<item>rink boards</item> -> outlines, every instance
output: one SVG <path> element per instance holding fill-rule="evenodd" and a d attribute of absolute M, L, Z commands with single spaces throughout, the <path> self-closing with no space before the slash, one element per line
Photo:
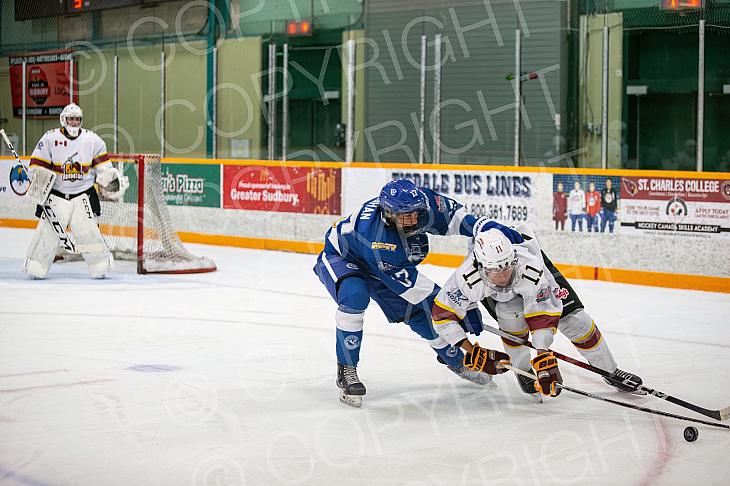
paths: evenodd
<path fill-rule="evenodd" d="M 730 174 L 682 172 L 515 167 L 314 162 L 279 162 L 240 160 L 165 158 L 163 188 L 176 226 L 184 241 L 316 253 L 321 247 L 322 237 L 329 225 L 378 193 L 384 182 L 403 176 L 463 203 L 470 212 L 512 225 L 528 224 L 535 229 L 547 253 L 572 277 L 730 292 Z M 0 225 L 15 227 L 32 225 L 32 210 L 18 194 L 23 186 L 9 175 L 17 165 L 12 159 L 0 160 Z M 592 188 L 595 200 L 609 183 L 617 200 L 616 210 L 607 215 L 605 208 L 585 207 L 583 214 L 558 214 L 557 226 L 554 215 L 560 186 L 567 200 L 578 183 L 583 201 Z M 456 266 L 466 249 L 461 238 L 434 239 L 432 263 Z"/>

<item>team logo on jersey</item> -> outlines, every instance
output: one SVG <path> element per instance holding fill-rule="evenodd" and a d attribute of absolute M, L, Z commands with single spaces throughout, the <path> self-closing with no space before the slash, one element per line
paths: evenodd
<path fill-rule="evenodd" d="M 62 180 L 71 182 L 83 179 L 83 173 L 82 166 L 80 162 L 73 160 L 79 154 L 76 152 L 69 156 L 64 162 L 61 167 L 62 167 L 63 173 Z"/>
<path fill-rule="evenodd" d="M 353 350 L 359 347 L 360 345 L 360 339 L 355 335 L 350 335 L 345 338 L 344 343 L 345 347 L 349 350 Z"/>
<path fill-rule="evenodd" d="M 543 302 L 547 301 L 550 297 L 550 291 L 549 287 L 544 287 L 540 289 L 535 298 L 536 302 Z"/>
<path fill-rule="evenodd" d="M 17 195 L 21 196 L 25 195 L 28 190 L 30 183 L 29 177 L 26 168 L 22 164 L 18 164 L 10 170 L 9 178 L 9 182 L 12 189 Z"/>
<path fill-rule="evenodd" d="M 386 262 L 380 261 L 378 261 L 377 264 L 378 268 L 383 272 L 387 272 L 393 269 L 394 267 L 393 265 Z"/>
<path fill-rule="evenodd" d="M 381 242 L 372 242 L 371 244 L 371 248 L 375 250 L 385 250 L 395 252 L 397 248 L 397 245 L 389 243 Z"/>
<path fill-rule="evenodd" d="M 453 345 L 449 347 L 446 352 L 447 357 L 452 358 L 456 357 L 458 354 L 459 348 Z"/>
<path fill-rule="evenodd" d="M 358 270 L 359 267 L 356 264 L 352 263 L 348 263 L 347 262 L 346 267 L 353 270 Z"/>
<path fill-rule="evenodd" d="M 451 290 L 446 292 L 446 294 L 449 299 L 457 304 L 461 304 L 463 302 L 468 302 L 468 297 L 464 296 L 461 290 L 457 288 Z"/>
<path fill-rule="evenodd" d="M 569 296 L 569 292 L 567 289 L 560 287 L 556 287 L 553 292 L 555 297 L 560 300 L 564 300 L 565 299 Z"/>
<path fill-rule="evenodd" d="M 442 213 L 446 212 L 446 206 L 442 196 L 437 195 L 436 197 L 435 195 L 435 200 L 438 211 Z"/>

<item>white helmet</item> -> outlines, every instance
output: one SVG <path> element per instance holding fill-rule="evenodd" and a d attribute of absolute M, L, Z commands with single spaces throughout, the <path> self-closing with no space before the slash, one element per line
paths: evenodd
<path fill-rule="evenodd" d="M 65 130 L 71 137 L 78 137 L 83 118 L 83 114 L 82 110 L 79 106 L 74 103 L 71 103 L 64 107 L 60 115 L 60 121 L 61 125 Z M 76 126 L 72 126 L 68 124 L 68 118 L 78 118 L 82 121 Z"/>
<path fill-rule="evenodd" d="M 485 284 L 493 290 L 500 292 L 507 292 L 515 286 L 520 277 L 519 268 L 517 264 L 517 255 L 510 240 L 498 229 L 490 229 L 486 231 L 477 233 L 474 240 L 474 253 L 475 263 Z"/>

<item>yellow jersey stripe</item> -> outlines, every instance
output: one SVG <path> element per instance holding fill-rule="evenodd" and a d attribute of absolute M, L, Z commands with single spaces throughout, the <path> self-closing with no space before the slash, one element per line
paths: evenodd
<path fill-rule="evenodd" d="M 46 163 L 49 164 L 53 165 L 54 164 L 50 161 L 38 156 L 31 156 L 31 164 L 33 159 L 36 159 Z"/>
<path fill-rule="evenodd" d="M 592 319 L 592 324 L 588 332 L 584 335 L 572 341 L 575 342 L 579 342 L 577 343 L 583 342 L 589 339 L 593 333 L 595 329 L 595 323 Z"/>
<path fill-rule="evenodd" d="M 543 315 L 548 316 L 561 316 L 563 312 L 550 313 L 552 312 L 536 312 L 538 313 L 526 314 L 525 313 L 524 318 L 529 318 Z"/>

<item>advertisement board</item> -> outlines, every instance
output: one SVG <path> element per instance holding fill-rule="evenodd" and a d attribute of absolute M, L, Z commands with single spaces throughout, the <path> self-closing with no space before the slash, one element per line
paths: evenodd
<path fill-rule="evenodd" d="M 162 185 L 165 200 L 168 205 L 183 206 L 195 206 L 219 208 L 221 203 L 220 182 L 221 165 L 170 164 L 163 164 L 161 169 Z"/>
<path fill-rule="evenodd" d="M 223 166 L 223 207 L 227 209 L 242 209 L 246 210 L 320 214 L 341 214 L 341 168 L 324 168 L 277 166 Z"/>
<path fill-rule="evenodd" d="M 512 225 L 523 223 L 534 224 L 536 216 L 534 205 L 534 192 L 537 173 L 522 173 L 446 170 L 410 170 L 379 168 L 379 169 L 354 168 L 347 171 L 348 188 L 353 191 L 346 194 L 346 212 L 354 211 L 358 205 L 379 194 L 381 188 L 387 181 L 403 178 L 412 180 L 417 186 L 426 187 L 456 200 L 464 205 L 468 211 L 478 217 L 485 216 Z"/>
<path fill-rule="evenodd" d="M 11 159 L 2 159 L 0 162 L 0 197 L 5 198 L 18 198 L 22 197 L 27 193 L 30 183 L 28 172 L 27 162 L 21 162 Z"/>
<path fill-rule="evenodd" d="M 621 177 L 622 218 L 621 225 L 625 230 L 650 234 L 670 234 L 705 238 L 727 236 L 730 231 L 730 180 L 712 179 L 645 177 Z"/>
<path fill-rule="evenodd" d="M 22 117 L 23 93 L 23 62 L 26 61 L 26 116 L 30 118 L 50 118 L 57 117 L 69 102 L 69 70 L 70 66 L 68 61 L 71 57 L 72 51 L 62 50 L 9 56 L 9 65 L 10 81 L 13 116 L 17 118 Z M 78 90 L 74 91 L 74 102 L 78 104 Z"/>
<path fill-rule="evenodd" d="M 552 200 L 553 230 L 558 231 L 597 233 L 613 233 L 620 228 L 620 177 L 610 176 L 570 174 L 554 174 L 552 185 Z"/>

